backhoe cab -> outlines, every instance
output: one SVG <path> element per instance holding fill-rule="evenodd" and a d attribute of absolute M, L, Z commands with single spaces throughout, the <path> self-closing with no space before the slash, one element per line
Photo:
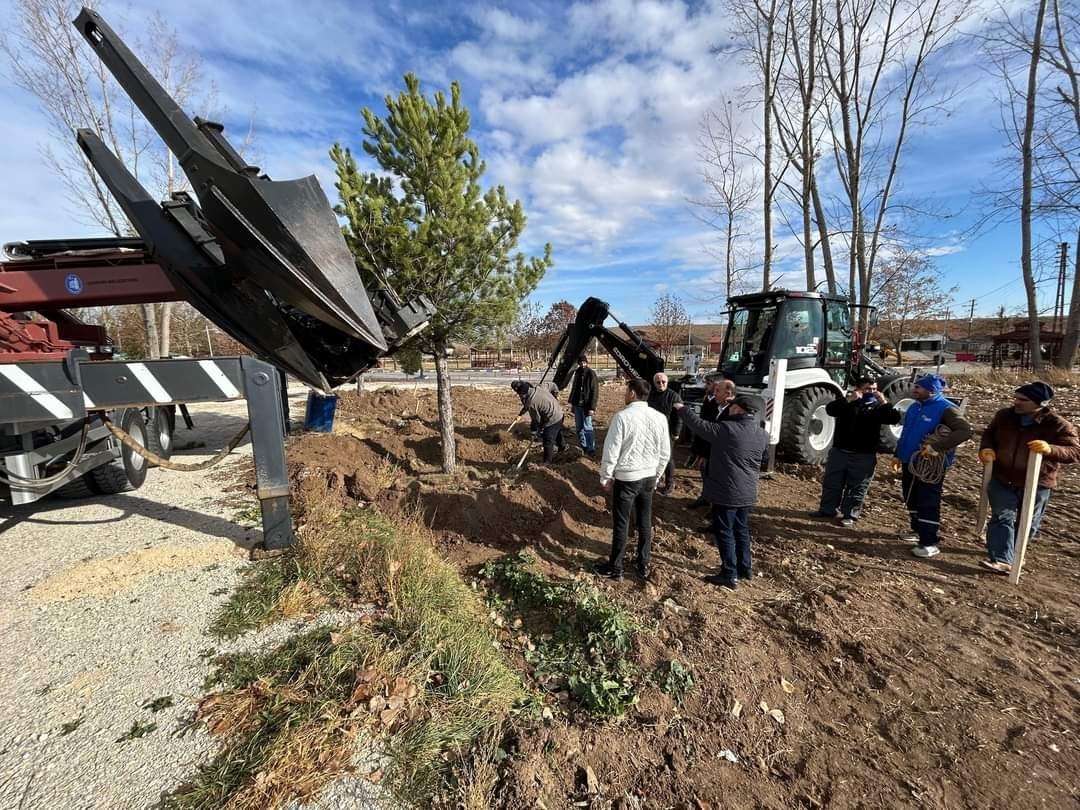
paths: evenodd
<path fill-rule="evenodd" d="M 845 390 L 856 376 L 875 377 L 886 397 L 902 406 L 911 400 L 907 379 L 889 373 L 862 351 L 861 339 L 852 325 L 851 306 L 845 297 L 821 293 L 780 290 L 732 297 L 729 302 L 728 323 L 716 370 L 733 381 L 741 392 L 761 396 L 767 391 L 771 361 L 785 359 L 787 366 L 777 456 L 783 460 L 799 463 L 822 463 L 831 445 L 835 420 L 825 412 L 826 405 Z M 703 387 L 683 385 L 682 397 L 689 402 L 701 401 Z M 883 431 L 883 446 L 895 445 L 896 431 Z"/>

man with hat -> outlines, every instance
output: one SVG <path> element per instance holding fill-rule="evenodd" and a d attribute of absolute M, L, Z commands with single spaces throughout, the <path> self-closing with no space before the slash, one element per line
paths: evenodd
<path fill-rule="evenodd" d="M 557 450 L 562 451 L 564 447 L 562 432 L 564 413 L 560 404 L 547 387 L 540 387 L 521 380 L 511 381 L 511 387 L 522 401 L 522 409 L 519 415 L 529 413 L 533 435 L 539 434 L 543 444 L 543 458 L 545 462 L 551 462 Z"/>
<path fill-rule="evenodd" d="M 1017 519 L 1023 501 L 1029 452 L 1041 454 L 1043 458 L 1036 490 L 1030 536 L 1036 535 L 1051 491 L 1056 485 L 1059 465 L 1080 462 L 1080 440 L 1076 427 L 1050 409 L 1054 393 L 1051 385 L 1036 381 L 1017 388 L 1014 393 L 1012 406 L 998 411 L 982 434 L 979 457 L 983 464 L 994 462 L 993 475 L 988 487 L 990 513 L 986 538 L 988 557 L 981 564 L 995 573 L 1009 574 L 1013 559 Z"/>
<path fill-rule="evenodd" d="M 945 378 L 931 373 L 917 380 L 913 388 L 914 401 L 906 411 L 893 465 L 894 472 L 902 470 L 902 488 L 909 515 L 911 532 L 903 536 L 904 541 L 917 543 L 911 550 L 914 555 L 921 558 L 935 557 L 939 552 L 940 507 L 945 472 L 954 460 L 954 448 L 973 436 L 973 429 L 957 408 L 942 393 L 946 385 Z M 919 463 L 936 461 L 941 465 L 934 474 L 918 473 Z"/>
<path fill-rule="evenodd" d="M 758 479 L 768 444 L 768 434 L 758 423 L 756 402 L 749 397 L 737 396 L 728 405 L 725 418 L 708 423 L 681 402 L 674 405 L 690 432 L 710 443 L 710 450 L 705 469 L 704 497 L 711 504 L 713 528 L 722 563 L 720 572 L 704 577 L 710 583 L 734 590 L 739 579 L 752 579 L 751 541 L 749 527 L 749 514 L 758 497 Z"/>

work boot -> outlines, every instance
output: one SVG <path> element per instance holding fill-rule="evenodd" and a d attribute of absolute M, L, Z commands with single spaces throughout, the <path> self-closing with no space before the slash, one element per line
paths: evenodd
<path fill-rule="evenodd" d="M 623 571 L 614 569 L 612 565 L 606 561 L 602 561 L 594 564 L 594 571 L 599 575 L 610 579 L 620 583 L 623 579 Z"/>
<path fill-rule="evenodd" d="M 736 579 L 729 578 L 725 575 L 721 573 L 707 575 L 702 579 L 711 584 L 731 590 L 736 590 L 738 584 Z"/>

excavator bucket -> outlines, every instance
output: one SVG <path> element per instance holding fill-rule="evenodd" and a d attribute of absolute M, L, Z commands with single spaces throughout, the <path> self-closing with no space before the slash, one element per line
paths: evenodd
<path fill-rule="evenodd" d="M 178 160 L 198 196 L 199 206 L 189 199 L 165 205 L 166 214 L 197 243 L 181 249 L 145 216 L 147 194 L 117 161 L 104 158 L 105 146 L 88 131 L 79 132 L 80 143 L 164 268 L 191 297 L 192 304 L 253 351 L 321 389 L 350 379 L 426 322 L 433 308 L 425 299 L 402 307 L 390 291 L 379 291 L 375 307 L 364 286 L 327 197 L 314 176 L 275 182 L 245 162 L 224 138 L 219 125 L 188 117 L 97 12 L 83 7 L 74 24 Z M 191 264 L 191 251 L 201 253 L 204 261 Z M 143 216 L 131 213 L 133 207 L 145 212 Z"/>

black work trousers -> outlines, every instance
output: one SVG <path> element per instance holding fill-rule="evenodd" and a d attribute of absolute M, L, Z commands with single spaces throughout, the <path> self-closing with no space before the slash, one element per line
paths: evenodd
<path fill-rule="evenodd" d="M 633 481 L 614 480 L 612 493 L 613 535 L 610 564 L 614 572 L 622 573 L 631 515 L 636 515 L 637 539 L 637 568 L 640 574 L 648 571 L 650 559 L 652 534 L 651 521 L 652 500 L 656 484 L 655 476 Z"/>
<path fill-rule="evenodd" d="M 561 451 L 564 449 L 564 438 L 562 434 L 562 420 L 553 424 L 543 429 L 542 433 L 543 451 L 543 461 L 550 462 L 554 457 L 556 450 Z"/>

